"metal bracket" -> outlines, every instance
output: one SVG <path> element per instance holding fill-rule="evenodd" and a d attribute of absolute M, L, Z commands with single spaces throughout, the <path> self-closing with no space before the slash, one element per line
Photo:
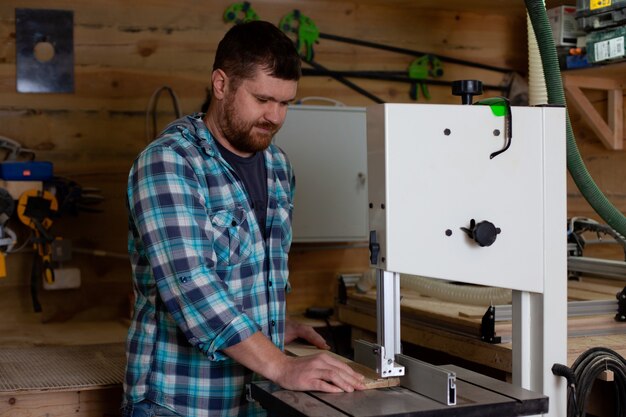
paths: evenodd
<path fill-rule="evenodd" d="M 496 344 L 501 343 L 501 337 L 497 336 L 495 330 L 495 315 L 496 311 L 494 306 L 489 306 L 482 319 L 481 324 L 481 340 L 492 344 Z"/>
<path fill-rule="evenodd" d="M 377 370 L 381 377 L 394 377 L 404 375 L 404 367 L 395 363 L 395 355 L 401 353 L 400 324 L 400 303 L 401 299 L 400 288 L 400 274 L 377 269 L 376 271 L 377 287 L 377 335 L 379 348 L 378 353 L 379 357 Z"/>
<path fill-rule="evenodd" d="M 378 375 L 384 378 L 402 376 L 405 374 L 405 370 L 404 366 L 397 364 L 395 358 L 391 360 L 384 346 L 361 340 L 356 340 L 354 343 L 354 358 L 356 362 L 376 371 Z"/>
<path fill-rule="evenodd" d="M 626 262 L 622 261 L 602 259 L 586 257 L 568 256 L 567 263 L 568 271 L 614 279 L 622 280 L 626 280 Z"/>
<path fill-rule="evenodd" d="M 402 354 L 396 354 L 393 365 L 397 368 L 401 368 L 401 385 L 419 394 L 427 397 L 446 405 L 456 405 L 456 374 L 453 372 Z M 371 369 L 375 369 L 379 375 L 382 375 L 380 371 L 384 355 L 384 347 L 379 345 L 362 340 L 357 340 L 354 345 L 355 361 Z"/>
<path fill-rule="evenodd" d="M 400 279 L 399 274 L 378 269 L 376 270 L 377 288 L 377 344 L 358 340 L 355 344 L 355 361 L 376 370 L 377 374 L 383 378 L 403 376 L 405 371 L 403 366 L 397 364 L 395 360 L 396 354 L 401 353 L 400 332 Z"/>

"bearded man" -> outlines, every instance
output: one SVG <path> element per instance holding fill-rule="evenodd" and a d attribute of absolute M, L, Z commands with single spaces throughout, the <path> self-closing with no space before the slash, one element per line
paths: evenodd
<path fill-rule="evenodd" d="M 124 385 L 123 416 L 128 417 L 184 416 L 189 417 L 260 415 L 265 413 L 257 404 L 246 401 L 245 385 L 257 378 L 267 378 L 287 389 L 347 392 L 363 388 L 363 377 L 341 362 L 324 353 L 296 359 L 283 354 L 284 344 L 300 337 L 323 349 L 328 348 L 323 338 L 311 328 L 286 319 L 285 297 L 288 290 L 288 254 L 291 243 L 291 220 L 295 179 L 286 155 L 271 140 L 285 120 L 288 104 L 295 99 L 300 73 L 300 58 L 291 40 L 271 23 L 258 21 L 233 26 L 219 43 L 212 72 L 212 97 L 206 114 L 197 113 L 172 122 L 136 159 L 131 169 L 127 189 L 127 205 L 129 216 L 129 250 L 136 304 L 127 340 L 127 365 Z"/>

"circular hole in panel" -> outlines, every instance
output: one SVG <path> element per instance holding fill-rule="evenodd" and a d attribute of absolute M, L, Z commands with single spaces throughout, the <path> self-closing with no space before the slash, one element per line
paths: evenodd
<path fill-rule="evenodd" d="M 44 41 L 35 44 L 34 49 L 34 55 L 36 59 L 40 62 L 44 63 L 52 60 L 55 54 L 55 50 L 53 45 L 50 42 Z"/>

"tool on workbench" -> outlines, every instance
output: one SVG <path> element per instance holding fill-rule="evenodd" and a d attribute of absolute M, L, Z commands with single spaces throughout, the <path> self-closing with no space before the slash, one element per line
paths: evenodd
<path fill-rule="evenodd" d="M 259 20 L 259 15 L 252 9 L 250 2 L 245 1 L 247 2 L 235 3 L 226 8 L 224 14 L 224 21 L 228 23 L 233 23 L 238 24 L 253 21 Z"/>
<path fill-rule="evenodd" d="M 586 274 L 597 277 L 622 280 L 626 279 L 626 238 L 619 233 L 609 225 L 600 223 L 593 219 L 582 217 L 574 217 L 568 220 L 567 235 L 568 248 L 567 246 L 568 260 L 568 278 L 572 280 L 579 280 L 582 274 Z M 584 249 L 591 243 L 599 244 L 600 243 L 620 245 L 624 254 L 624 260 L 605 259 L 596 257 L 584 256 Z M 596 236 L 596 240 L 590 239 L 590 234 Z"/>
<path fill-rule="evenodd" d="M 359 341 L 355 342 L 355 361 L 373 367 L 381 377 L 400 377 L 402 386 L 450 405 L 457 394 L 454 374 L 403 355 L 400 336 L 400 273 L 470 284 L 513 289 L 514 362 L 513 379 L 519 387 L 541 391 L 560 409 L 566 389 L 550 370 L 552 364 L 565 360 L 567 299 L 565 244 L 561 226 L 565 220 L 565 110 L 558 107 L 513 107 L 502 97 L 487 98 L 472 105 L 473 96 L 482 92 L 476 79 L 454 82 L 454 94 L 460 95 L 464 105 L 386 104 L 367 107 L 367 123 L 376 128 L 367 130 L 368 165 L 369 177 L 381 180 L 368 182 L 371 266 L 377 270 L 377 343 Z M 496 340 L 493 323 L 485 323 L 494 317 L 493 306 L 483 324 L 488 343 Z M 505 123 L 504 148 L 494 152 L 494 136 L 500 136 L 503 117 Z M 529 222 L 545 225 L 540 232 L 527 230 Z M 513 133 L 520 139 L 511 147 Z M 420 141 L 415 140 L 415 131 L 420 131 Z M 517 120 L 515 126 L 511 122 L 513 112 Z M 530 381 L 541 381 L 541 385 L 532 385 Z M 453 166 L 459 175 L 450 174 Z"/>
<path fill-rule="evenodd" d="M 574 217 L 568 220 L 568 227 L 567 231 L 568 239 L 568 253 L 572 256 L 582 256 L 588 239 L 584 236 L 586 232 L 594 233 L 597 237 L 598 241 L 602 241 L 604 236 L 610 236 L 616 244 L 621 245 L 624 253 L 624 258 L 626 261 L 626 238 L 622 236 L 611 227 L 605 224 L 602 224 L 593 219 L 584 217 Z"/>
<path fill-rule="evenodd" d="M 564 415 L 566 386 L 550 372 L 552 365 L 567 360 L 567 316 L 566 247 L 562 228 L 566 212 L 565 142 L 565 109 L 559 106 L 533 107 L 513 107 L 503 98 L 493 98 L 471 105 L 479 83 L 465 79 L 458 91 L 465 105 L 383 104 L 367 107 L 367 156 L 371 267 L 376 270 L 376 302 L 377 343 L 358 341 L 354 343 L 355 361 L 373 369 L 382 378 L 399 378 L 401 387 L 396 391 L 383 390 L 366 395 L 359 393 L 310 395 L 326 404 L 332 404 L 332 415 L 372 416 L 477 415 Z M 487 377 L 472 374 L 483 383 L 468 385 L 458 367 L 436 366 L 410 357 L 402 352 L 400 273 L 481 286 L 494 286 L 512 290 L 512 365 L 513 385 L 486 383 Z M 252 397 L 279 410 L 307 403 L 309 394 L 279 391 L 253 383 Z M 468 402 L 483 397 L 477 386 L 499 397 L 479 409 L 460 411 Z M 496 340 L 493 305 L 483 325 L 485 343 Z M 504 397 L 514 402 L 512 409 L 494 412 Z M 292 415 L 313 415 L 320 410 L 303 407 Z M 503 120 L 505 125 L 504 148 L 494 152 L 502 138 Z M 405 408 L 394 408 L 397 403 L 410 404 Z M 516 137 L 515 146 L 510 146 L 513 133 Z M 417 402 L 428 397 L 428 405 Z M 538 228 L 528 228 L 529 224 L 542 225 Z M 516 124 L 510 123 L 515 112 Z"/>

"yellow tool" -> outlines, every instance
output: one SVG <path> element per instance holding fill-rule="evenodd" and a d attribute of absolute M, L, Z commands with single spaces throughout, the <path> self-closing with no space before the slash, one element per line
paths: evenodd
<path fill-rule="evenodd" d="M 33 246 L 41 258 L 42 262 L 42 275 L 46 282 L 50 284 L 54 282 L 54 271 L 52 267 L 51 258 L 52 254 L 51 247 L 51 242 L 55 239 L 47 232 L 52 224 L 52 216 L 58 209 L 58 203 L 54 195 L 47 191 L 41 191 L 33 189 L 22 193 L 18 201 L 17 212 L 19 219 L 25 224 L 34 230 L 36 238 Z"/>

